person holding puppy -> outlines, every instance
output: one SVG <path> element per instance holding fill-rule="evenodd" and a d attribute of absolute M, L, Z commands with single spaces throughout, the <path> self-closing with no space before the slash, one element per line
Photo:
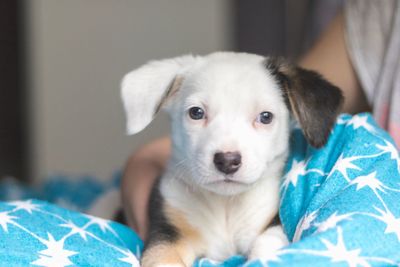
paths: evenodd
<path fill-rule="evenodd" d="M 332 22 L 309 52 L 300 60 L 299 65 L 307 69 L 318 71 L 331 82 L 343 90 L 345 100 L 342 112 L 352 113 L 352 114 L 371 110 L 377 122 L 391 134 L 398 146 L 400 145 L 400 106 L 393 105 L 400 102 L 400 1 L 348 1 L 343 10 Z M 137 231 L 141 238 L 146 239 L 148 227 L 148 202 L 151 190 L 156 180 L 163 172 L 170 155 L 171 147 L 170 137 L 164 137 L 144 146 L 133 154 L 129 159 L 126 166 L 122 182 L 122 195 L 125 213 L 128 225 Z"/>

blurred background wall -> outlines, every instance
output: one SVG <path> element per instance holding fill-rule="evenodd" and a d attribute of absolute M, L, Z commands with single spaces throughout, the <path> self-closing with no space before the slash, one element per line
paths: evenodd
<path fill-rule="evenodd" d="M 27 15 L 27 31 L 31 45 L 28 52 L 31 93 L 31 107 L 32 135 L 31 144 L 33 175 L 37 180 L 55 172 L 67 172 L 71 175 L 87 173 L 106 179 L 116 170 L 121 168 L 128 156 L 140 145 L 154 138 L 168 133 L 168 125 L 166 116 L 161 117 L 144 132 L 134 137 L 125 136 L 125 121 L 119 93 L 119 83 L 124 74 L 149 60 L 176 56 L 186 53 L 203 54 L 218 50 L 232 50 L 231 4 L 228 0 L 184 1 L 176 0 L 168 1 L 92 0 L 88 1 L 74 0 L 36 0 L 28 2 Z"/>
<path fill-rule="evenodd" d="M 168 133 L 168 123 L 165 115 L 159 116 L 149 128 L 135 136 L 125 136 L 125 119 L 119 95 L 119 83 L 124 74 L 149 60 L 176 56 L 187 53 L 204 54 L 220 50 L 230 50 L 279 55 L 296 58 L 311 45 L 313 40 L 335 14 L 340 4 L 341 0 L 206 0 L 198 1 L 176 0 L 85 0 L 5 0 L 0 2 L 0 44 L 1 68 L 7 70 L 0 73 L 1 126 L 0 133 L 0 176 L 9 175 L 32 178 L 39 181 L 53 174 L 83 175 L 90 174 L 106 180 L 116 170 L 121 169 L 127 158 L 137 147 L 154 138 Z"/>

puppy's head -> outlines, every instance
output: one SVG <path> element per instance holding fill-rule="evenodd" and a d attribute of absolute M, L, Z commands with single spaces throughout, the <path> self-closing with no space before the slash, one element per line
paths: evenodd
<path fill-rule="evenodd" d="M 128 133 L 133 134 L 140 131 L 148 125 L 159 110 L 164 109 L 170 114 L 172 125 L 172 166 L 178 178 L 220 194 L 230 195 L 242 192 L 261 178 L 276 160 L 284 161 L 288 149 L 289 119 L 291 112 L 299 122 L 308 141 L 315 147 L 324 146 L 342 102 L 340 90 L 326 81 L 316 73 L 299 68 L 278 59 L 266 58 L 256 55 L 240 53 L 215 53 L 204 57 L 185 56 L 171 59 L 151 62 L 126 75 L 122 83 L 122 96 L 127 116 Z"/>

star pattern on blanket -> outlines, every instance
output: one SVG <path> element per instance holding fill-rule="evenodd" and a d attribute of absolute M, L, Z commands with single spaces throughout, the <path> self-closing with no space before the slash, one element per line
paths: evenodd
<path fill-rule="evenodd" d="M 386 140 L 383 140 L 385 144 L 385 145 L 376 144 L 376 147 L 380 149 L 383 153 L 389 153 L 391 159 L 396 161 L 398 170 L 400 173 L 400 159 L 399 152 L 394 145 Z"/>
<path fill-rule="evenodd" d="M 9 202 L 10 205 L 14 205 L 17 211 L 18 210 L 24 210 L 31 214 L 32 214 L 32 211 L 37 210 L 40 206 L 40 205 L 32 203 L 32 200 L 28 199 L 30 200 L 19 201 L 15 201 Z"/>
<path fill-rule="evenodd" d="M 299 240 L 300 240 L 301 237 L 303 232 L 308 229 L 311 228 L 313 222 L 317 216 L 317 211 L 313 211 L 310 213 L 306 213 L 300 220 L 296 227 L 295 236 L 294 234 L 293 241 L 295 242 Z"/>
<path fill-rule="evenodd" d="M 71 233 L 70 231 L 69 235 L 79 234 L 80 237 L 85 241 L 87 241 L 87 236 L 88 232 L 84 229 L 86 228 L 82 228 L 76 225 L 71 221 L 70 220 L 66 223 L 61 224 L 58 226 L 69 228 L 71 229 Z"/>
<path fill-rule="evenodd" d="M 399 242 L 400 242 L 400 217 L 398 218 L 397 218 L 388 210 L 385 211 L 377 208 L 375 206 L 375 208 L 380 214 L 380 216 L 375 217 L 380 220 L 386 224 L 385 234 L 394 234 L 396 235 Z"/>
<path fill-rule="evenodd" d="M 113 229 L 110 225 L 110 221 L 108 220 L 93 216 L 85 214 L 85 215 L 90 221 L 88 222 L 88 226 L 92 225 L 96 225 L 100 228 L 102 232 L 110 231 L 111 232 L 115 235 L 117 235 Z"/>
<path fill-rule="evenodd" d="M 10 215 L 9 212 L 0 212 L 0 225 L 5 232 L 8 232 L 8 228 L 7 225 L 10 224 L 15 224 L 15 221 L 12 220 L 17 219 L 17 217 Z"/>
<path fill-rule="evenodd" d="M 357 191 L 365 187 L 367 187 L 374 191 L 375 192 L 378 190 L 382 192 L 385 192 L 383 188 L 383 184 L 380 180 L 376 178 L 377 172 L 375 171 L 371 173 L 366 175 L 362 175 L 357 177 L 351 181 L 350 180 L 350 185 L 356 185 L 356 189 Z"/>
<path fill-rule="evenodd" d="M 351 121 L 351 116 L 341 115 L 343 116 L 339 116 L 337 119 L 336 124 L 339 125 L 343 124 L 347 124 L 350 119 Z"/>
<path fill-rule="evenodd" d="M 282 194 L 280 195 L 284 196 L 289 186 L 291 185 L 294 187 L 298 186 L 297 185 L 298 179 L 310 173 L 315 173 L 322 176 L 326 174 L 322 171 L 318 169 L 308 169 L 307 165 L 308 161 L 304 160 L 298 161 L 295 158 L 292 162 L 291 168 L 289 170 L 285 175 L 283 178 L 283 181 L 281 187 Z"/>
<path fill-rule="evenodd" d="M 48 240 L 41 239 L 41 241 L 46 247 L 46 249 L 39 251 L 39 259 L 38 259 L 30 264 L 49 267 L 56 266 L 68 266 L 73 264 L 69 257 L 78 253 L 78 252 L 68 250 L 64 248 L 65 239 L 56 240 L 49 232 L 48 234 Z"/>
<path fill-rule="evenodd" d="M 80 257 L 85 257 L 85 253 L 94 253 L 89 247 L 94 245 L 95 249 L 102 248 L 109 252 L 104 255 L 99 254 L 95 257 L 106 257 L 105 259 L 109 262 L 111 254 L 115 257 L 112 262 L 111 266 L 139 266 L 138 258 L 140 249 L 139 244 L 132 247 L 137 253 L 136 255 L 131 251 L 127 249 L 127 246 L 114 229 L 110 221 L 88 215 L 81 214 L 71 215 L 71 212 L 60 208 L 49 208 L 48 205 L 35 200 L 27 200 L 23 201 L 15 201 L 4 204 L 0 202 L 0 248 L 3 244 L 1 242 L 7 242 L 7 238 L 13 239 L 13 233 L 19 230 L 18 238 L 23 238 L 24 242 L 30 241 L 39 251 L 29 251 L 35 256 L 35 259 L 28 261 L 24 266 L 32 265 L 39 266 L 75 266 L 79 265 L 74 261 Z M 46 223 L 42 229 L 48 231 L 43 233 L 41 228 L 38 229 L 32 228 L 32 224 L 38 218 L 43 219 Z M 116 243 L 112 243 L 102 235 L 98 235 L 99 231 L 105 234 L 109 233 L 107 238 L 110 238 L 110 233 Z M 10 225 L 13 225 L 13 231 L 10 231 Z M 19 216 L 23 210 L 23 215 Z M 78 242 L 73 247 L 74 242 Z M 121 246 L 116 245 L 118 242 Z M 39 217 L 34 217 L 39 214 Z"/>
<path fill-rule="evenodd" d="M 326 251 L 321 252 L 321 255 L 330 258 L 331 262 L 343 262 L 347 263 L 349 267 L 366 266 L 370 266 L 366 260 L 360 257 L 361 249 L 353 249 L 351 250 L 347 248 L 343 239 L 343 233 L 341 228 L 339 226 L 338 231 L 338 236 L 336 244 L 332 243 L 328 240 L 322 238 L 322 241 L 326 247 Z"/>
<path fill-rule="evenodd" d="M 330 215 L 325 221 L 318 223 L 314 223 L 314 224 L 317 228 L 317 232 L 319 233 L 327 231 L 329 229 L 337 227 L 337 225 L 341 222 L 345 220 L 351 220 L 351 215 L 352 217 L 353 213 L 338 215 L 338 213 L 337 211 Z"/>
<path fill-rule="evenodd" d="M 131 265 L 132 266 L 139 266 L 139 262 L 136 256 L 130 250 L 126 250 L 124 251 L 120 251 L 126 256 L 122 258 L 117 259 L 123 262 L 125 262 Z"/>
<path fill-rule="evenodd" d="M 334 144 L 327 144 L 326 156 L 330 160 L 322 161 L 323 155 L 316 157 L 313 153 L 305 154 L 303 158 L 297 155 L 294 159 L 288 159 L 292 163 L 282 182 L 282 187 L 281 208 L 291 211 L 284 213 L 297 217 L 297 211 L 301 216 L 297 224 L 293 224 L 294 220 L 284 220 L 284 227 L 295 228 L 292 239 L 296 245 L 283 248 L 279 253 L 283 263 L 287 259 L 312 259 L 320 265 L 327 266 L 342 264 L 353 267 L 382 265 L 389 266 L 399 266 L 400 258 L 398 254 L 393 251 L 400 251 L 400 206 L 395 203 L 400 197 L 400 165 L 399 153 L 393 142 L 387 139 L 387 135 L 375 125 L 370 115 L 360 114 L 348 119 L 348 115 L 339 117 L 333 135 L 337 133 L 345 135 L 350 132 L 350 137 L 344 137 Z M 307 182 L 310 176 L 305 174 L 305 169 L 314 169 L 324 173 L 326 167 L 321 162 L 330 162 L 335 160 L 326 177 L 312 178 L 317 179 L 324 185 L 324 190 L 316 191 L 317 196 L 312 199 L 308 207 L 291 205 L 300 199 L 307 195 L 311 184 Z M 352 240 L 354 234 L 359 231 L 366 237 L 370 235 L 381 242 L 386 242 L 384 247 L 374 248 L 376 242 L 369 238 L 367 242 L 360 242 L 356 239 Z M 301 242 L 303 238 L 308 241 L 301 246 Z M 351 195 L 351 199 L 341 198 L 347 195 Z M 336 149 L 339 153 L 335 158 L 334 154 Z M 342 147 L 338 151 L 335 147 Z M 357 203 L 363 203 L 362 207 Z"/>
<path fill-rule="evenodd" d="M 347 125 L 352 125 L 354 130 L 356 130 L 361 127 L 370 132 L 376 132 L 376 129 L 369 123 L 368 122 L 369 116 L 357 115 L 355 116 L 347 122 Z"/>
<path fill-rule="evenodd" d="M 282 187 L 284 191 L 285 192 L 291 183 L 295 188 L 300 175 L 305 175 L 306 171 L 306 165 L 305 161 L 297 161 L 295 158 L 292 163 L 292 165 L 290 169 L 284 177 L 283 180 Z"/>
<path fill-rule="evenodd" d="M 341 154 L 338 159 L 333 168 L 331 172 L 332 173 L 336 171 L 340 172 L 347 181 L 350 181 L 350 179 L 347 172 L 352 169 L 355 170 L 361 170 L 361 168 L 352 162 L 359 159 L 359 157 L 349 157 L 345 158 L 343 154 Z"/>

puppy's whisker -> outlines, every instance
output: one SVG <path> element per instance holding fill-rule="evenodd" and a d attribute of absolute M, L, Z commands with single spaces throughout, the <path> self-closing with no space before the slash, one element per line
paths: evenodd
<path fill-rule="evenodd" d="M 198 176 L 201 178 L 200 179 L 199 182 L 202 183 L 208 180 L 209 177 L 211 173 L 209 170 L 209 169 L 202 165 L 194 165 L 192 171 L 202 174 Z"/>
<path fill-rule="evenodd" d="M 174 168 L 177 168 L 184 164 L 187 160 L 188 159 L 184 159 L 180 161 L 174 165 Z"/>

